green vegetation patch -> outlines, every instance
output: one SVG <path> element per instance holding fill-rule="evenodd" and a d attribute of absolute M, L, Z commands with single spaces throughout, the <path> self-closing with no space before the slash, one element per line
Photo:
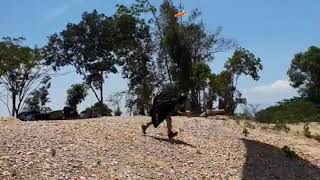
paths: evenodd
<path fill-rule="evenodd" d="M 257 121 L 265 123 L 287 123 L 308 122 L 320 122 L 320 110 L 319 105 L 315 103 L 308 99 L 302 98 L 292 98 L 294 99 L 284 100 L 280 102 L 276 105 L 265 109 L 257 113 L 257 118 L 256 116 Z"/>

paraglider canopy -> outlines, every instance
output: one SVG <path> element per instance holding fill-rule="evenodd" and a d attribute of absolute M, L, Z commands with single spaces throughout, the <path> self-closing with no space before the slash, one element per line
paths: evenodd
<path fill-rule="evenodd" d="M 188 14 L 184 11 L 181 11 L 177 13 L 173 16 L 175 16 L 177 18 L 186 16 Z"/>

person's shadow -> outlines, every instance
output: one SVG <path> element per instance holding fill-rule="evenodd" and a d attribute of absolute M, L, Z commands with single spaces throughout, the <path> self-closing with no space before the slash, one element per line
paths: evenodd
<path fill-rule="evenodd" d="M 314 165 L 309 162 L 298 157 L 287 157 L 283 150 L 271 145 L 256 141 L 244 139 L 240 139 L 244 142 L 247 152 L 246 157 L 246 161 L 243 170 L 243 180 L 278 179 L 289 180 L 294 179 L 305 180 L 309 179 L 316 180 L 320 180 L 320 168 Z"/>
<path fill-rule="evenodd" d="M 169 139 L 152 136 L 148 135 L 147 136 L 155 139 L 159 141 L 166 142 L 173 144 L 177 144 L 187 146 L 193 148 L 195 148 L 195 146 L 186 142 L 182 141 L 183 140 L 173 139 Z"/>

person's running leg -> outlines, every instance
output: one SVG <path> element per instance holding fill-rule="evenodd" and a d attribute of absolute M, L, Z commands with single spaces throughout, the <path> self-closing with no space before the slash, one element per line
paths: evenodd
<path fill-rule="evenodd" d="M 171 139 L 179 134 L 177 133 L 179 132 L 172 132 L 172 119 L 170 115 L 168 115 L 166 119 L 167 125 L 167 130 L 169 139 Z"/>
<path fill-rule="evenodd" d="M 141 126 L 143 133 L 143 134 L 147 134 L 146 133 L 147 128 L 151 126 L 153 123 L 152 122 L 148 122 L 147 124 Z"/>

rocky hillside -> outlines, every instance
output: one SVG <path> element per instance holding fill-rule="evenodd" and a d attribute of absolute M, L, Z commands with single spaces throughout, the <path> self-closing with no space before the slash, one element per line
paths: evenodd
<path fill-rule="evenodd" d="M 123 118 L 108 117 L 99 119 L 87 120 L 36 122 L 22 122 L 15 120 L 0 120 L 0 179 L 147 179 L 278 179 L 320 179 L 320 143 L 315 140 L 306 138 L 300 133 L 286 133 L 272 130 L 264 125 L 234 121 L 226 117 L 200 118 L 194 118 L 174 117 L 174 128 L 179 132 L 179 136 L 173 141 L 167 140 L 165 123 L 158 129 L 149 128 L 147 136 L 142 135 L 140 125 L 148 121 L 149 117 L 137 117 Z M 243 130 L 246 123 L 249 136 L 244 136 Z M 281 150 L 286 145 L 291 153 Z"/>

